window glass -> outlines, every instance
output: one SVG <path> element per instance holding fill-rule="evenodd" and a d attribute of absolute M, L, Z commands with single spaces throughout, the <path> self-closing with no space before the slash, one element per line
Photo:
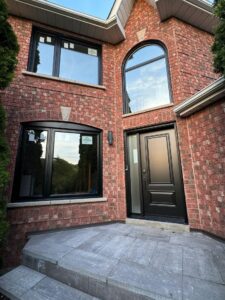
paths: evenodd
<path fill-rule="evenodd" d="M 60 70 L 59 77 L 82 82 L 86 82 L 92 84 L 98 84 L 98 53 L 97 49 L 93 48 L 89 48 L 84 46 L 79 45 L 79 46 L 69 42 L 63 42 L 63 46 L 61 49 Z"/>
<path fill-rule="evenodd" d="M 73 197 L 86 195 L 93 196 L 99 196 L 101 192 L 100 187 L 100 131 L 92 128 L 88 126 L 72 124 L 65 124 L 65 128 L 61 130 L 62 124 L 57 122 L 33 122 L 30 126 L 26 125 L 23 132 L 15 179 L 14 194 L 15 201 L 22 200 L 56 198 L 63 195 L 63 197 Z M 39 123 L 44 124 L 43 128 L 37 125 Z M 48 124 L 54 127 L 47 127 Z"/>
<path fill-rule="evenodd" d="M 22 197 L 43 196 L 43 187 L 44 177 L 46 158 L 47 131 L 42 130 L 28 129 L 30 130 L 25 130 L 23 138 L 22 150 L 21 167 L 21 180 L 20 185 L 19 196 Z"/>
<path fill-rule="evenodd" d="M 55 137 L 53 161 L 52 182 L 51 193 L 54 194 L 90 194 L 98 192 L 97 191 L 97 140 L 95 135 L 88 134 L 88 135 L 74 133 L 62 132 L 56 132 Z"/>
<path fill-rule="evenodd" d="M 101 84 L 101 56 L 100 58 L 101 53 L 99 45 L 94 45 L 90 43 L 82 42 L 74 40 L 65 40 L 65 37 L 61 37 L 58 35 L 43 33 L 37 29 L 34 33 L 34 42 L 33 52 L 29 61 L 29 70 L 36 73 L 50 76 L 59 77 L 66 80 L 66 79 L 83 83 L 92 84 L 96 85 Z"/>
<path fill-rule="evenodd" d="M 164 55 L 164 51 L 161 46 L 155 45 L 149 45 L 139 49 L 139 50 L 133 53 L 128 59 L 126 65 L 126 69 L 137 65 L 150 60 L 158 57 Z"/>
<path fill-rule="evenodd" d="M 53 73 L 53 68 L 54 48 L 54 39 L 50 36 L 49 36 L 42 35 L 38 36 L 37 46 L 35 51 L 34 64 L 34 72 L 37 73 L 48 75 L 52 75 Z"/>
<path fill-rule="evenodd" d="M 125 109 L 124 113 L 132 113 L 152 108 L 170 103 L 170 91 L 168 79 L 167 64 L 165 52 L 161 46 L 157 45 L 147 45 L 133 52 L 135 53 L 129 57 L 125 65 L 124 74 L 125 81 L 124 98 L 125 103 L 124 107 Z"/>
<path fill-rule="evenodd" d="M 165 59 L 161 59 L 150 64 L 145 65 L 139 68 L 126 72 L 126 81 L 127 99 L 129 110 L 129 112 L 135 112 L 137 111 L 155 107 L 165 104 L 170 103 L 169 86 L 168 87 L 167 73 Z"/>

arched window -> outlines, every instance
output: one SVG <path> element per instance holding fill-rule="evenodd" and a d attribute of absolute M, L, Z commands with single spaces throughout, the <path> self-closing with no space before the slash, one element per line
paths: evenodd
<path fill-rule="evenodd" d="M 167 69 L 167 57 L 164 48 L 158 44 L 146 44 L 138 48 L 131 53 L 126 60 L 124 67 L 124 113 L 132 113 L 168 104 L 171 102 L 168 70 Z"/>

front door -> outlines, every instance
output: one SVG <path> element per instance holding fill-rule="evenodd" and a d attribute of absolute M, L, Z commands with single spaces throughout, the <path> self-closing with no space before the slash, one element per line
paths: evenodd
<path fill-rule="evenodd" d="M 137 198 L 139 198 L 140 204 L 140 215 L 152 219 L 170 219 L 185 220 L 185 206 L 182 181 L 175 131 L 173 128 L 163 130 L 136 134 L 138 156 L 139 158 L 139 178 L 130 183 L 131 190 L 132 204 L 136 202 L 135 207 L 137 207 Z M 134 165 L 132 168 L 132 159 L 130 159 L 130 175 L 134 170 Z M 137 197 L 137 187 L 139 195 L 141 196 Z M 130 176 L 131 182 L 132 180 L 132 176 Z M 134 182 L 136 182 L 136 186 L 135 188 Z"/>

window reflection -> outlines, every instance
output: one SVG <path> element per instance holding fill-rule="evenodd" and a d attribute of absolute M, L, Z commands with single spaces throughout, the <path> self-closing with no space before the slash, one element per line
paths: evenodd
<path fill-rule="evenodd" d="M 59 77 L 82 82 L 86 82 L 92 84 L 98 84 L 98 53 L 97 49 L 91 48 L 84 46 L 80 45 L 76 45 L 70 42 L 63 42 L 63 46 L 61 49 L 60 70 Z"/>
<path fill-rule="evenodd" d="M 97 192 L 97 139 L 96 135 L 86 135 L 77 133 L 57 132 L 55 134 L 54 151 L 52 167 L 52 186 L 51 190 L 52 194 L 74 194 L 78 193 L 80 194 L 85 193 L 92 194 Z"/>
<path fill-rule="evenodd" d="M 43 195 L 43 187 L 46 158 L 47 131 L 37 130 L 32 129 L 24 131 L 24 136 L 22 148 L 22 162 L 21 177 L 19 197 L 23 197 L 39 196 Z"/>
<path fill-rule="evenodd" d="M 54 40 L 51 36 L 40 35 L 37 42 L 37 46 L 35 54 L 34 63 L 34 72 L 37 73 L 48 75 L 52 75 L 53 71 L 53 67 L 54 49 Z"/>
<path fill-rule="evenodd" d="M 125 96 L 124 94 L 125 102 L 125 113 L 130 113 L 148 109 L 151 108 L 170 103 L 170 95 L 168 79 L 166 60 L 164 49 L 158 45 L 147 45 L 134 52 L 128 59 L 125 66 Z"/>

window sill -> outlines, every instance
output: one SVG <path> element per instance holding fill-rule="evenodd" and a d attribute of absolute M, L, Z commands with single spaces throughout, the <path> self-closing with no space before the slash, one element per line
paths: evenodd
<path fill-rule="evenodd" d="M 45 75 L 43 74 L 39 74 L 27 71 L 23 71 L 22 74 L 26 76 L 31 76 L 35 77 L 40 78 L 62 82 L 72 84 L 74 84 L 87 87 L 95 88 L 103 90 L 106 90 L 106 87 L 102 85 L 97 85 L 85 83 L 77 81 L 71 80 L 66 79 L 52 76 Z"/>
<path fill-rule="evenodd" d="M 9 203 L 7 204 L 7 208 L 14 208 L 31 207 L 40 206 L 59 205 L 76 204 L 89 203 L 106 202 L 107 200 L 107 198 L 103 197 L 99 198 L 91 198 L 77 199 L 59 200 L 39 201 L 23 202 Z"/>
<path fill-rule="evenodd" d="M 174 106 L 174 103 L 170 103 L 170 104 L 163 105 L 156 107 L 144 110 L 138 111 L 138 112 L 123 114 L 122 117 L 124 118 L 140 114 L 144 113 L 158 110 L 171 107 Z"/>

